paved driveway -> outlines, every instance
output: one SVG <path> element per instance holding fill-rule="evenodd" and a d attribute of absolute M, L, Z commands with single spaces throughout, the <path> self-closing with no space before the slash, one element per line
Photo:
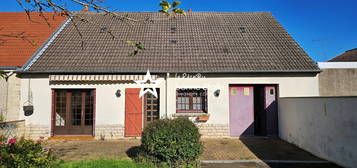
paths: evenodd
<path fill-rule="evenodd" d="M 202 164 L 202 168 L 342 168 L 332 163 L 313 163 L 315 164 L 307 163 L 276 163 L 272 164 L 262 163 L 228 163 L 230 164 L 224 163 L 226 164 Z"/>
<path fill-rule="evenodd" d="M 309 168 L 307 167 L 316 168 L 324 167 L 327 168 L 335 168 L 335 165 L 328 163 L 324 163 L 324 161 L 297 147 L 279 139 L 265 138 L 252 138 L 234 139 L 229 138 L 225 139 L 202 139 L 205 148 L 203 156 L 199 159 L 212 163 L 210 164 L 204 163 L 202 167 L 211 168 L 227 168 L 234 167 L 255 168 L 253 167 L 262 168 L 270 167 L 275 168 Z M 137 153 L 140 140 L 134 139 L 119 139 L 121 140 L 91 141 L 49 141 L 44 144 L 47 146 L 53 148 L 58 157 L 66 161 L 88 159 L 110 158 L 113 159 L 126 159 L 132 157 Z M 238 163 L 228 163 L 224 164 L 220 163 L 228 160 L 240 162 Z M 277 161 L 287 161 L 290 163 L 280 163 Z M 303 162 L 318 162 L 307 164 Z M 213 164 L 212 161 L 219 162 Z M 293 161 L 297 161 L 297 163 L 293 163 Z"/>

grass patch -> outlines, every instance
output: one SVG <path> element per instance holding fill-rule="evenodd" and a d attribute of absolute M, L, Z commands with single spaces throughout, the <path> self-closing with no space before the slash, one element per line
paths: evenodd
<path fill-rule="evenodd" d="M 59 164 L 57 168 L 151 168 L 153 167 L 142 165 L 137 164 L 131 161 L 123 160 L 84 160 L 82 161 L 77 161 L 67 162 Z"/>

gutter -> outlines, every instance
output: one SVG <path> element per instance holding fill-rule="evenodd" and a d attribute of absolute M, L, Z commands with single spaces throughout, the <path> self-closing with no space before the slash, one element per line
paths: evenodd
<path fill-rule="evenodd" d="M 67 17 L 66 19 L 57 29 L 51 36 L 51 37 L 46 40 L 41 46 L 34 54 L 34 55 L 30 57 L 27 61 L 22 67 L 15 72 L 23 72 L 28 70 L 36 61 L 48 47 L 54 40 L 64 28 L 70 21 L 69 17 L 68 19 Z"/>
<path fill-rule="evenodd" d="M 0 66 L 0 70 L 2 70 L 6 72 L 9 71 L 13 71 L 18 69 L 18 67 L 14 66 Z"/>

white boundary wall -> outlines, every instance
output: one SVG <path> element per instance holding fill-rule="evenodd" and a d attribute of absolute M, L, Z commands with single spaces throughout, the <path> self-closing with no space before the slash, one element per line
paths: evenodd
<path fill-rule="evenodd" d="M 299 98 L 279 98 L 279 132 L 282 139 L 294 144 L 312 153 L 313 154 L 346 167 L 357 168 L 357 97 L 303 97 Z"/>

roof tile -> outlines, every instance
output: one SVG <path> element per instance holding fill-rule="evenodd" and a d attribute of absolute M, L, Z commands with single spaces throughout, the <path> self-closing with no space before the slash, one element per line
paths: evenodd
<path fill-rule="evenodd" d="M 63 21 L 65 17 L 55 15 L 55 13 L 47 12 L 43 14 L 48 20 L 50 26 L 46 23 L 44 19 L 38 15 L 39 13 L 34 12 L 29 15 L 33 21 L 29 20 L 27 14 L 23 12 L 0 12 L 0 41 L 1 42 L 0 47 L 0 67 L 21 67 L 51 35 Z M 23 32 L 25 36 L 30 36 L 26 39 L 36 42 L 38 44 L 33 45 L 29 42 L 24 40 L 12 37 L 5 37 L 1 35 L 16 35 Z"/>
<path fill-rule="evenodd" d="M 44 72 L 53 73 L 57 72 L 82 73 L 146 72 L 148 68 L 152 72 L 257 72 L 290 71 L 319 71 L 318 67 L 314 62 L 275 19 L 270 13 L 263 12 L 230 13 L 208 12 L 193 12 L 186 16 L 179 16 L 173 19 L 166 19 L 161 13 L 143 12 L 134 13 L 117 13 L 136 18 L 162 18 L 166 20 L 152 22 L 141 22 L 128 24 L 110 16 L 101 14 L 83 14 L 83 16 L 101 25 L 106 25 L 111 32 L 121 39 L 114 39 L 106 33 L 101 33 L 101 27 L 86 23 L 78 22 L 78 28 L 84 36 L 85 45 L 82 49 L 80 37 L 72 24 L 68 24 L 53 42 L 28 70 L 30 72 Z M 132 46 L 125 44 L 124 40 L 141 41 L 147 49 L 134 56 L 127 56 L 133 50 Z"/>

